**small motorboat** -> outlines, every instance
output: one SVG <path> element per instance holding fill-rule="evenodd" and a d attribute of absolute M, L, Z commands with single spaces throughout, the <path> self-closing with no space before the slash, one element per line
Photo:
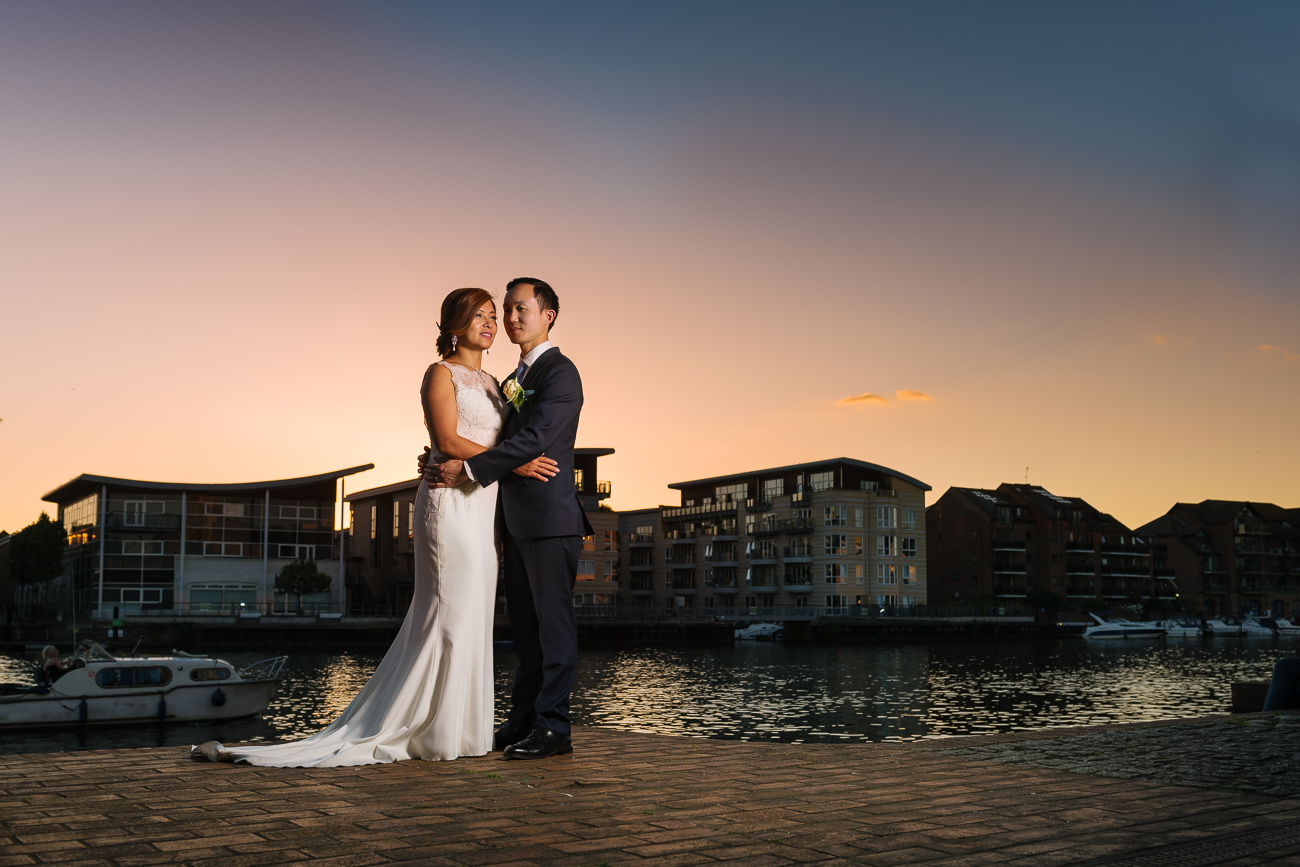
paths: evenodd
<path fill-rule="evenodd" d="M 1156 624 L 1163 626 L 1166 636 L 1171 637 L 1183 638 L 1202 637 L 1202 631 L 1201 622 L 1199 618 L 1188 615 L 1179 615 L 1160 621 Z"/>
<path fill-rule="evenodd" d="M 287 655 L 257 661 L 237 671 L 227 660 L 175 651 L 169 656 L 114 657 L 94 642 L 88 642 L 73 660 L 73 666 L 51 684 L 24 685 L 0 684 L 0 728 L 121 724 L 125 723 L 217 721 L 252 716 L 264 711 L 276 693 Z"/>
<path fill-rule="evenodd" d="M 1241 626 L 1241 633 L 1243 637 L 1273 637 L 1278 633 L 1273 626 L 1274 621 L 1270 618 L 1261 618 L 1251 617 L 1242 621 Z"/>
<path fill-rule="evenodd" d="M 1283 636 L 1293 636 L 1300 635 L 1300 626 L 1295 625 L 1293 621 L 1286 618 L 1279 617 L 1277 618 L 1269 618 L 1272 620 L 1278 635 Z M 1260 622 L 1266 622 L 1264 619 Z"/>
<path fill-rule="evenodd" d="M 1211 637 L 1239 637 L 1243 634 L 1241 621 L 1237 617 L 1227 616 L 1221 616 L 1206 620 L 1205 628 L 1207 635 Z"/>
<path fill-rule="evenodd" d="M 749 640 L 768 641 L 775 640 L 781 637 L 783 633 L 783 624 L 777 623 L 754 623 L 734 631 L 734 638 L 738 640 Z"/>
<path fill-rule="evenodd" d="M 1163 637 L 1167 634 L 1164 626 L 1151 623 L 1133 622 L 1120 617 L 1115 617 L 1108 620 L 1094 612 L 1090 614 L 1097 623 L 1084 630 L 1084 637 L 1090 639 L 1112 639 L 1157 638 Z"/>

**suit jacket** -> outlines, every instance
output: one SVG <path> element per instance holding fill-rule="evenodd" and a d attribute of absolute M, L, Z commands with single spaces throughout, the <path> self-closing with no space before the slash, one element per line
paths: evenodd
<path fill-rule="evenodd" d="M 520 385 L 530 393 L 519 411 L 510 406 L 503 430 L 505 438 L 499 445 L 466 461 L 482 486 L 500 483 L 499 503 L 506 530 L 517 538 L 590 535 L 593 531 L 578 500 L 574 482 L 574 449 L 583 397 L 580 377 L 574 364 L 554 346 L 535 360 Z M 516 475 L 513 470 L 544 454 L 558 463 L 557 475 L 545 482 Z"/>

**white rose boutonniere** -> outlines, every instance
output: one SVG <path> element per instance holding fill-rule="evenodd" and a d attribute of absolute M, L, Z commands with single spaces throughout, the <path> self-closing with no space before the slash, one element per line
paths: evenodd
<path fill-rule="evenodd" d="M 528 396 L 533 394 L 532 390 L 525 391 L 516 379 L 510 378 L 503 384 L 502 389 L 508 403 L 517 411 L 521 410 L 524 403 Z"/>

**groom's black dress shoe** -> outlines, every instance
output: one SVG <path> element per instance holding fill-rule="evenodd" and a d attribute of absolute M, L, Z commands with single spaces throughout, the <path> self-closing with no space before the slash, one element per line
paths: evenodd
<path fill-rule="evenodd" d="M 572 753 L 571 736 L 554 732 L 537 726 L 523 741 L 507 747 L 504 751 L 504 757 L 508 759 L 539 759 Z"/>
<path fill-rule="evenodd" d="M 498 752 L 505 750 L 508 746 L 515 744 L 525 739 L 530 733 L 528 729 L 518 729 L 503 725 L 494 731 L 493 742 L 493 751 Z"/>

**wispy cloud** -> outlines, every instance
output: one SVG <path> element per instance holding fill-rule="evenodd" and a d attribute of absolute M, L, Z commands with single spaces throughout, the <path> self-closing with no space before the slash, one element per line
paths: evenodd
<path fill-rule="evenodd" d="M 895 397 L 901 401 L 931 401 L 934 399 L 928 394 L 921 391 L 909 389 L 896 391 Z"/>
<path fill-rule="evenodd" d="M 868 392 L 843 398 L 835 402 L 835 406 L 863 406 L 874 403 L 885 403 L 886 399 L 876 394 Z"/>
<path fill-rule="evenodd" d="M 1270 354 L 1281 354 L 1284 360 L 1291 361 L 1300 360 L 1300 354 L 1287 354 L 1283 348 L 1274 345 L 1266 344 L 1262 344 L 1255 347 L 1257 351 Z"/>

